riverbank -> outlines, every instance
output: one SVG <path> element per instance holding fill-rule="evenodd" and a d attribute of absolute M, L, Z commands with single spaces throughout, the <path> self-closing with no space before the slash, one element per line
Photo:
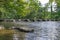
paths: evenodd
<path fill-rule="evenodd" d="M 36 22 L 45 21 L 60 21 L 59 19 L 0 19 L 0 22 L 35 22 L 38 21 Z"/>

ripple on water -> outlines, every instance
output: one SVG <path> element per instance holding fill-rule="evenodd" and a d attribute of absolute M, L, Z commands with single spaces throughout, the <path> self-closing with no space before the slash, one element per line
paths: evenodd
<path fill-rule="evenodd" d="M 45 21 L 47 22 L 40 22 L 36 23 L 36 22 L 29 25 L 31 25 L 35 26 L 35 30 L 34 33 L 27 33 L 26 36 L 27 36 L 26 40 L 55 40 L 56 38 L 57 30 L 56 29 L 58 25 L 57 22 L 49 21 Z"/>

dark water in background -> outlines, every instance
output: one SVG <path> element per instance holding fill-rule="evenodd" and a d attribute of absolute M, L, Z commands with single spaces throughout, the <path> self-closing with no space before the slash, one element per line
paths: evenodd
<path fill-rule="evenodd" d="M 17 31 L 15 32 L 17 33 L 13 34 L 11 39 L 9 40 L 60 40 L 60 22 L 58 21 L 42 21 L 40 22 L 30 22 L 32 23 L 29 22 L 25 24 L 26 26 L 26 24 L 30 26 L 34 27 L 34 32 L 32 33 L 22 33 L 21 31 L 21 33 Z M 7 37 L 9 36 L 5 37 L 6 38 L 9 38 Z M 7 39 L 7 40 L 8 40 L 9 39 Z"/>

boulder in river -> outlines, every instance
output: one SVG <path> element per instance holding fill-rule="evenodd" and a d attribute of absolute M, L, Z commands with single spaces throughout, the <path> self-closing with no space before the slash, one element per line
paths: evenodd
<path fill-rule="evenodd" d="M 12 29 L 14 29 L 18 30 L 22 32 L 28 32 L 26 33 L 30 32 L 34 32 L 34 29 L 29 27 L 12 27 Z"/>

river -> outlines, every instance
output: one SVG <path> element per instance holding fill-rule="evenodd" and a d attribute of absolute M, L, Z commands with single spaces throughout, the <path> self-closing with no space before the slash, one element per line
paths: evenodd
<path fill-rule="evenodd" d="M 28 24 L 33 27 L 34 27 L 34 32 L 32 33 L 25 33 L 25 37 L 24 40 L 60 40 L 60 22 L 58 21 L 42 21 L 40 22 L 32 22 Z M 19 39 L 14 38 L 17 40 Z"/>
<path fill-rule="evenodd" d="M 34 32 L 30 33 L 26 33 L 22 32 L 16 30 L 16 33 L 13 34 L 11 38 L 13 39 L 11 40 L 60 40 L 60 21 L 41 21 L 39 22 L 25 22 L 21 23 L 21 22 L 16 22 L 20 24 L 20 23 L 22 24 L 28 25 L 34 28 Z M 9 38 L 7 37 L 9 36 L 5 37 L 5 38 Z"/>

